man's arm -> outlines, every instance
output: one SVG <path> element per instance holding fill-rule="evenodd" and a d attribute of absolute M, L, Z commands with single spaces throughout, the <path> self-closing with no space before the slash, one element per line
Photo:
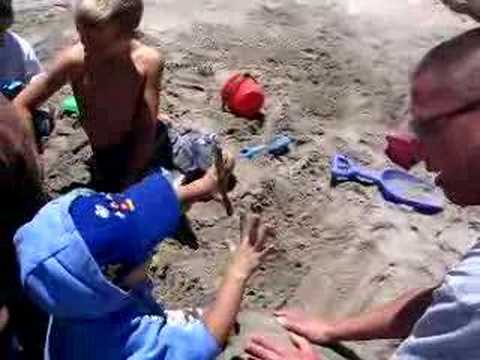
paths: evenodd
<path fill-rule="evenodd" d="M 23 122 L 24 126 L 34 139 L 34 129 L 32 117 L 32 112 L 40 106 L 47 100 L 68 81 L 68 75 L 75 62 L 74 57 L 73 49 L 69 49 L 62 52 L 57 58 L 50 71 L 39 75 L 35 77 L 35 81 L 31 82 L 14 100 L 15 107 Z"/>
<path fill-rule="evenodd" d="M 300 312 L 292 311 L 278 311 L 276 315 L 283 326 L 289 330 L 304 336 L 314 343 L 321 344 L 331 343 L 341 341 L 404 338 L 411 333 L 413 327 L 430 305 L 435 288 L 409 291 L 397 299 L 393 301 L 373 309 L 361 315 L 333 322 L 328 322 L 317 319 L 313 319 Z"/>
<path fill-rule="evenodd" d="M 140 174 L 147 166 L 153 154 L 157 116 L 159 105 L 159 84 L 162 76 L 163 68 L 163 63 L 160 54 L 156 53 L 149 54 L 145 62 L 145 73 L 146 77 L 143 96 L 140 102 L 134 125 L 134 142 L 131 155 L 128 166 L 130 176 L 127 180 L 127 185 L 135 181 Z"/>
<path fill-rule="evenodd" d="M 415 324 L 425 312 L 432 302 L 433 292 L 436 288 L 425 289 L 408 291 L 396 300 L 378 307 L 358 317 L 334 323 L 331 336 L 333 341 L 348 340 L 392 339 L 393 338 L 405 338 L 409 336 Z"/>

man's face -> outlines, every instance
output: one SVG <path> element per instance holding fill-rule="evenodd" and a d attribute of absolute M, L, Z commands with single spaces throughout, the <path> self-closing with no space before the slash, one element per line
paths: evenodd
<path fill-rule="evenodd" d="M 465 103 L 445 86 L 433 83 L 435 80 L 425 75 L 421 78 L 415 79 L 412 85 L 412 103 L 411 107 L 412 119 L 410 124 L 418 139 L 420 146 L 420 158 L 425 161 L 425 165 L 428 171 L 437 173 L 436 182 L 444 191 L 447 197 L 453 202 L 463 206 L 480 204 L 480 99 L 476 102 Z"/>

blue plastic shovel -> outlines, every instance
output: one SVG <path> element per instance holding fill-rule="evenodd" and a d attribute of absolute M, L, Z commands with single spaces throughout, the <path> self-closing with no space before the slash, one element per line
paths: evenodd
<path fill-rule="evenodd" d="M 443 197 L 438 188 L 430 184 L 403 171 L 392 169 L 377 171 L 367 169 L 356 164 L 349 158 L 340 154 L 336 154 L 333 159 L 331 165 L 332 181 L 333 186 L 340 182 L 349 181 L 355 181 L 367 185 L 376 185 L 380 190 L 384 198 L 388 201 L 398 204 L 403 204 L 409 206 L 418 212 L 428 214 L 434 214 L 443 210 Z"/>
<path fill-rule="evenodd" d="M 250 160 L 254 159 L 262 155 L 267 153 L 276 156 L 285 155 L 289 150 L 289 145 L 294 141 L 286 135 L 276 135 L 270 142 L 266 144 L 254 146 L 250 146 L 243 148 L 240 152 L 239 156 Z"/>

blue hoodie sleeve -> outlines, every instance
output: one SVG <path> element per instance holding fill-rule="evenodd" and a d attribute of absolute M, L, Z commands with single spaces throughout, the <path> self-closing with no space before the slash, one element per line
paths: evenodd
<path fill-rule="evenodd" d="M 126 354 L 125 358 L 129 360 L 157 359 L 160 360 L 212 360 L 216 359 L 222 350 L 201 319 L 186 317 L 184 311 L 175 311 L 181 313 L 180 319 L 171 319 L 168 314 L 166 323 L 165 318 L 152 315 L 141 316 L 132 322 L 136 330 L 126 339 L 124 353 Z"/>
<path fill-rule="evenodd" d="M 166 353 L 165 360 L 214 360 L 222 351 L 216 340 L 201 320 L 197 320 L 195 321 L 184 325 L 184 326 L 167 324 L 162 330 L 162 336 L 167 344 L 168 349 Z"/>

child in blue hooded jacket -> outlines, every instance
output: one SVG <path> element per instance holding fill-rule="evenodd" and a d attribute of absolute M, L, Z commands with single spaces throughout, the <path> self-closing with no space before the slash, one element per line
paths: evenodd
<path fill-rule="evenodd" d="M 21 279 L 26 291 L 37 304 L 51 315 L 46 347 L 46 358 L 54 360 L 97 359 L 105 360 L 134 359 L 213 359 L 219 355 L 227 340 L 239 309 L 246 282 L 266 252 L 265 242 L 268 230 L 257 217 L 249 217 L 242 231 L 242 237 L 213 304 L 201 317 L 184 314 L 173 316 L 152 298 L 144 277 L 137 274 L 155 247 L 161 240 L 175 233 L 181 214 L 181 203 L 190 204 L 211 193 L 218 185 L 216 173 L 212 168 L 203 178 L 175 190 L 160 170 L 120 194 L 105 194 L 83 189 L 74 191 L 49 203 L 39 211 L 32 221 L 20 228 L 15 237 L 15 242 L 21 270 Z"/>

